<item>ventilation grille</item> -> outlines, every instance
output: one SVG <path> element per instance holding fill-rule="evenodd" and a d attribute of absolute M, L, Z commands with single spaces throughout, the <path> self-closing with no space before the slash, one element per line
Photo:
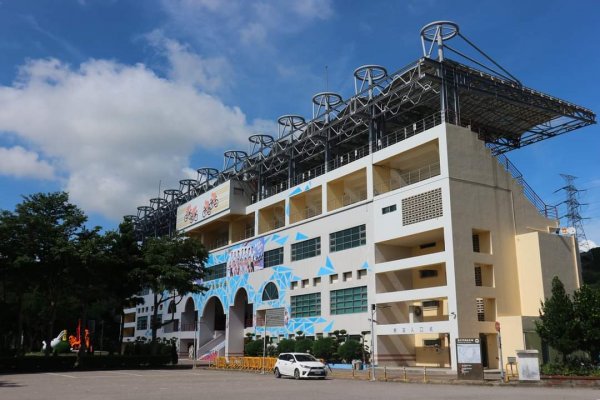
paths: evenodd
<path fill-rule="evenodd" d="M 476 301 L 477 315 L 478 321 L 485 321 L 485 312 L 484 299 L 480 298 L 477 298 Z"/>
<path fill-rule="evenodd" d="M 402 215 L 403 225 L 409 225 L 436 218 L 443 216 L 441 188 L 433 190 L 409 197 L 402 200 Z"/>

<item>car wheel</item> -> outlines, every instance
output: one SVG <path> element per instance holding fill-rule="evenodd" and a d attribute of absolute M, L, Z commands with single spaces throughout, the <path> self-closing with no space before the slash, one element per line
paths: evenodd
<path fill-rule="evenodd" d="M 281 376 L 280 372 L 278 368 L 275 368 L 274 373 L 275 377 L 277 378 L 281 378 Z"/>
<path fill-rule="evenodd" d="M 296 380 L 300 379 L 300 373 L 298 369 L 295 369 L 294 373 L 294 377 Z"/>

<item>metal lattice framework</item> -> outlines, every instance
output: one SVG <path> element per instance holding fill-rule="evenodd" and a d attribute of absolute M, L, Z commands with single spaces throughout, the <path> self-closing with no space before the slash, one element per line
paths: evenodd
<path fill-rule="evenodd" d="M 345 100 L 338 94 L 330 92 L 317 93 L 313 98 L 313 114 L 310 122 L 297 115 L 286 115 L 278 118 L 278 138 L 263 134 L 249 136 L 249 151 L 231 150 L 225 152 L 223 169 L 198 168 L 198 179 L 181 179 L 179 189 L 165 190 L 163 198 L 150 199 L 150 205 L 138 207 L 138 216 L 130 216 L 141 236 L 169 234 L 175 232 L 176 207 L 228 180 L 241 181 L 245 190 L 249 190 L 251 201 L 258 201 L 398 142 L 441 123 L 448 123 L 471 128 L 496 156 L 595 123 L 595 114 L 587 109 L 526 87 L 512 75 L 460 33 L 458 25 L 448 21 L 439 21 L 426 25 L 421 31 L 423 57 L 391 74 L 381 65 L 363 65 L 354 71 L 355 95 Z M 452 38 L 460 38 L 483 58 L 483 62 L 448 44 Z M 451 52 L 466 61 L 462 63 L 445 57 L 445 52 Z M 436 52 L 437 59 L 430 58 Z"/>

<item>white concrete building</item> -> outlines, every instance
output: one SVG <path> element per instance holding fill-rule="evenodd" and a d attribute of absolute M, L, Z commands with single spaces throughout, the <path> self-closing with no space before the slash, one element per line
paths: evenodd
<path fill-rule="evenodd" d="M 481 338 L 484 366 L 498 368 L 496 321 L 501 323 L 505 357 L 514 356 L 515 350 L 541 347 L 533 326 L 541 300 L 550 295 L 550 279 L 557 274 L 570 290 L 580 286 L 579 256 L 575 237 L 555 235 L 556 211 L 542 202 L 502 153 L 595 122 L 595 115 L 588 110 L 526 88 L 503 75 L 485 73 L 447 59 L 432 60 L 427 55 L 392 75 L 380 66 L 364 66 L 355 71 L 356 94 L 346 101 L 333 92 L 315 95 L 313 118 L 309 123 L 297 115 L 279 118 L 279 136 L 253 135 L 251 152 L 226 151 L 223 171 L 200 168 L 198 180 L 182 180 L 180 190 L 165 191 L 165 197 L 140 208 L 135 220 L 141 235 L 171 232 L 176 229 L 199 238 L 211 251 L 207 265 L 206 292 L 185 297 L 174 309 L 159 309 L 164 321 L 175 315 L 175 321 L 161 329 L 160 336 L 178 338 L 183 351 L 198 339 L 199 355 L 242 355 L 245 334 L 266 334 L 275 340 L 302 332 L 315 338 L 342 329 L 352 336 L 371 335 L 371 312 L 375 314 L 375 362 L 380 365 L 400 365 L 456 368 L 455 338 Z M 128 339 L 148 335 L 152 301 L 126 312 L 125 334 Z M 438 42 L 424 29 L 424 41 Z"/>

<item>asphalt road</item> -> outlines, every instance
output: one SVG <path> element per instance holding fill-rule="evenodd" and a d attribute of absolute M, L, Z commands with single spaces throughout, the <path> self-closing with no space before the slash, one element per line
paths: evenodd
<path fill-rule="evenodd" d="M 112 399 L 135 400 L 152 400 L 156 399 L 175 400 L 271 400 L 316 399 L 323 400 L 340 399 L 349 400 L 388 399 L 500 399 L 504 400 L 515 399 L 539 400 L 562 399 L 600 400 L 600 390 L 585 388 L 500 387 L 386 382 L 375 382 L 332 379 L 321 381 L 296 381 L 292 379 L 276 379 L 271 375 L 232 371 L 192 370 L 128 370 L 124 371 L 102 371 L 0 375 L 0 400 L 83 400 L 107 400 Z"/>

